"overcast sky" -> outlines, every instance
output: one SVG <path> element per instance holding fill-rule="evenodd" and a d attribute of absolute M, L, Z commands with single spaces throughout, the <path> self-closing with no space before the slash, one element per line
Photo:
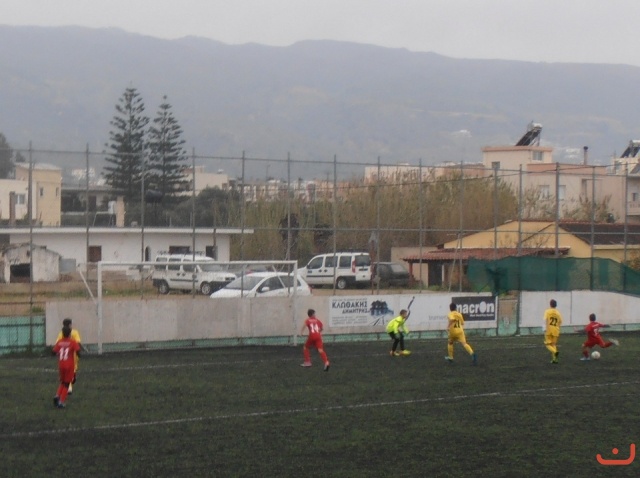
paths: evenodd
<path fill-rule="evenodd" d="M 457 58 L 505 59 L 541 62 L 620 63 L 640 66 L 640 52 L 636 20 L 640 19 L 640 1 L 635 0 L 22 0 L 0 0 L 0 24 L 12 25 L 117 27 L 130 32 L 171 39 L 190 35 L 204 37 L 230 44 L 255 43 L 284 47 L 306 39 L 332 39 L 436 53 Z"/>

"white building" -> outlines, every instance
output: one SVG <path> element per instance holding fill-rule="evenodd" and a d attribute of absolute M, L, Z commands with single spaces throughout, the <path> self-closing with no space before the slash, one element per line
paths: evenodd
<path fill-rule="evenodd" d="M 29 282 L 32 275 L 34 282 L 54 282 L 59 280 L 59 254 L 49 250 L 45 247 L 33 247 L 31 255 L 29 244 L 15 244 L 5 245 L 0 247 L 0 282 L 6 283 L 23 282 Z M 30 271 L 33 263 L 33 275 Z"/>
<path fill-rule="evenodd" d="M 231 236 L 243 232 L 239 229 L 196 228 L 195 232 L 189 228 L 143 228 L 138 227 L 122 228 L 106 227 L 100 228 L 33 228 L 31 232 L 28 228 L 6 229 L 0 233 L 0 242 L 7 244 L 20 244 L 29 243 L 31 238 L 34 245 L 41 246 L 59 254 L 62 260 L 75 261 L 76 266 L 84 267 L 88 263 L 95 263 L 100 261 L 117 262 L 129 262 L 152 261 L 159 252 L 186 253 L 192 251 L 195 237 L 195 251 L 202 252 L 208 256 L 220 261 L 230 261 Z M 243 233 L 252 234 L 253 229 L 244 229 Z"/>

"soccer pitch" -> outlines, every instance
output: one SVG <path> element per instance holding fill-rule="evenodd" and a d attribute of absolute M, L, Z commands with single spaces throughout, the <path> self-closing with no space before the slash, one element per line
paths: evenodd
<path fill-rule="evenodd" d="M 332 369 L 325 373 L 316 351 L 312 350 L 313 368 L 301 368 L 301 347 L 247 347 L 122 353 L 82 357 L 77 383 L 64 411 L 53 408 L 52 399 L 57 386 L 57 364 L 54 356 L 0 359 L 0 377 L 4 391 L 0 416 L 0 442 L 3 476 L 18 477 L 45 476 L 145 477 L 178 476 L 252 477 L 290 476 L 359 477 L 636 476 L 640 476 L 640 457 L 629 465 L 599 463 L 596 454 L 610 461 L 629 459 L 632 445 L 639 444 L 640 333 L 609 333 L 604 336 L 619 338 L 621 346 L 603 350 L 600 361 L 580 362 L 581 335 L 563 335 L 560 339 L 560 365 L 553 365 L 540 337 L 480 338 L 467 336 L 478 355 L 479 364 L 472 367 L 469 356 L 456 344 L 454 364 L 445 363 L 446 340 L 407 340 L 408 357 L 389 357 L 390 342 L 325 343 Z"/>

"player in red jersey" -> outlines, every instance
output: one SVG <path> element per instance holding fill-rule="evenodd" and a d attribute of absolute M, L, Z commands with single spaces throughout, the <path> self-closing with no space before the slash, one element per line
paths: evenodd
<path fill-rule="evenodd" d="M 602 328 L 607 328 L 611 326 L 597 322 L 595 313 L 591 313 L 589 317 L 590 323 L 585 327 L 585 331 L 587 334 L 587 339 L 583 344 L 581 361 L 590 360 L 590 349 L 597 345 L 603 348 L 607 348 L 613 345 L 619 346 L 619 343 L 615 338 L 608 341 L 604 341 L 599 331 Z"/>
<path fill-rule="evenodd" d="M 321 321 L 315 316 L 315 310 L 309 309 L 307 313 L 308 317 L 305 321 L 301 330 L 300 335 L 304 333 L 306 327 L 308 330 L 308 337 L 303 347 L 304 363 L 300 366 L 307 367 L 311 367 L 310 347 L 315 347 L 324 363 L 324 371 L 328 371 L 330 366 L 329 361 L 323 347 L 322 335 L 323 325 Z"/>
<path fill-rule="evenodd" d="M 58 356 L 58 363 L 60 383 L 58 387 L 56 395 L 53 400 L 54 406 L 64 409 L 70 383 L 73 382 L 75 370 L 75 355 L 80 352 L 80 345 L 70 337 L 71 333 L 71 328 L 65 325 L 62 329 L 62 338 L 57 341 L 52 350 L 53 354 Z"/>

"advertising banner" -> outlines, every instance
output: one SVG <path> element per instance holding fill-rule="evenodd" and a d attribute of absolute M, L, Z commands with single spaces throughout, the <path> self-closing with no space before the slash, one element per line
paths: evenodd
<path fill-rule="evenodd" d="M 455 302 L 466 321 L 477 322 L 484 322 L 479 327 L 491 327 L 496 325 L 496 302 L 495 297 L 488 295 L 476 295 L 454 296 L 447 294 L 422 294 L 414 296 L 405 295 L 345 296 L 334 296 L 329 299 L 329 326 L 334 327 L 382 327 L 393 318 L 398 315 L 401 309 L 407 309 L 411 303 L 410 314 L 407 324 L 411 330 L 441 330 L 446 329 L 450 302 Z"/>
<path fill-rule="evenodd" d="M 453 297 L 451 301 L 457 305 L 457 310 L 461 313 L 466 321 L 484 321 L 488 320 L 495 321 L 496 317 L 495 297 L 483 296 L 466 296 L 464 297 Z"/>
<path fill-rule="evenodd" d="M 402 307 L 406 307 L 412 296 L 382 295 L 374 296 L 335 296 L 330 298 L 330 327 L 375 326 L 386 325 L 386 323 L 398 314 Z"/>

